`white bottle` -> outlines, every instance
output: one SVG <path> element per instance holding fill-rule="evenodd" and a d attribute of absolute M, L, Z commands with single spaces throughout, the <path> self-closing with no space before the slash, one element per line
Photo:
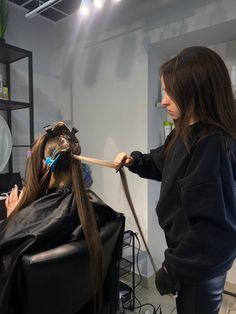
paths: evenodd
<path fill-rule="evenodd" d="M 167 136 L 171 133 L 172 129 L 172 123 L 169 121 L 165 121 L 163 122 L 164 130 L 164 140 L 166 140 Z"/>
<path fill-rule="evenodd" d="M 231 80 L 232 88 L 234 96 L 234 99 L 236 99 L 236 65 L 233 65 L 231 71 L 231 76 L 230 74 Z"/>
<path fill-rule="evenodd" d="M 3 77 L 1 73 L 0 75 L 0 99 L 4 98 L 3 97 Z"/>
<path fill-rule="evenodd" d="M 164 140 L 166 140 L 167 136 L 170 134 L 174 127 L 174 125 L 173 120 L 169 114 L 167 114 L 166 119 L 163 123 L 164 133 Z"/>

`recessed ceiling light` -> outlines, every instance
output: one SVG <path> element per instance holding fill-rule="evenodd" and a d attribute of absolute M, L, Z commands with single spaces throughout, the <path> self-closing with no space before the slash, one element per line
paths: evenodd
<path fill-rule="evenodd" d="M 88 7 L 86 6 L 82 6 L 81 8 L 80 6 L 79 13 L 83 16 L 88 16 L 90 12 L 89 11 Z"/>
<path fill-rule="evenodd" d="M 90 14 L 91 8 L 91 0 L 82 0 L 81 3 L 78 13 L 82 16 L 86 17 Z"/>
<path fill-rule="evenodd" d="M 100 9 L 104 6 L 105 0 L 94 0 L 93 3 L 96 8 Z"/>

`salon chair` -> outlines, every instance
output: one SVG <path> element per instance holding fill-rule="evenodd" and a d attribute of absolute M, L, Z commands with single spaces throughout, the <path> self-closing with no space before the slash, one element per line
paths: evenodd
<path fill-rule="evenodd" d="M 89 255 L 85 239 L 80 241 L 67 243 L 55 248 L 33 254 L 24 255 L 21 260 L 20 271 L 20 275 L 22 314 L 94 314 L 94 305 L 92 297 L 92 283 L 90 277 L 90 270 Z M 123 236 L 124 230 L 125 218 L 122 214 L 118 214 L 116 220 L 108 223 L 100 229 L 101 238 L 104 251 L 103 278 L 104 278 L 103 291 L 103 307 L 99 314 L 114 314 L 119 312 L 119 267 L 122 254 Z"/>

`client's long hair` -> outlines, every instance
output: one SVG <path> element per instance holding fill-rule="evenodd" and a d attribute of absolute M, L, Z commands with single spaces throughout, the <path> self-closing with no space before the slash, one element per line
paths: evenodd
<path fill-rule="evenodd" d="M 69 130 L 63 122 L 56 122 L 47 132 L 36 139 L 33 145 L 31 155 L 27 162 L 25 185 L 23 193 L 21 198 L 15 209 L 14 213 L 30 204 L 37 199 L 43 196 L 47 190 L 50 181 L 51 175 L 50 167 L 46 166 L 44 160 L 48 157 L 54 155 L 54 159 L 60 154 L 60 158 L 57 163 L 54 171 L 55 175 L 66 174 L 71 177 L 71 182 L 76 201 L 78 214 L 89 250 L 91 265 L 91 269 L 95 303 L 102 304 L 102 254 L 103 256 L 101 241 L 92 206 L 87 196 L 84 186 L 80 161 L 73 158 L 73 154 L 79 155 L 82 151 L 78 140 L 74 132 Z"/>

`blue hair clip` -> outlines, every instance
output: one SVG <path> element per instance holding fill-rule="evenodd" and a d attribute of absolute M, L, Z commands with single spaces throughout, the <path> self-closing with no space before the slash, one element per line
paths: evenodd
<path fill-rule="evenodd" d="M 58 161 L 61 156 L 61 154 L 58 154 L 56 158 L 54 159 L 50 158 L 52 157 L 47 157 L 45 160 L 46 166 L 47 164 L 50 168 L 51 172 L 54 172 L 55 171 L 55 167 Z"/>

